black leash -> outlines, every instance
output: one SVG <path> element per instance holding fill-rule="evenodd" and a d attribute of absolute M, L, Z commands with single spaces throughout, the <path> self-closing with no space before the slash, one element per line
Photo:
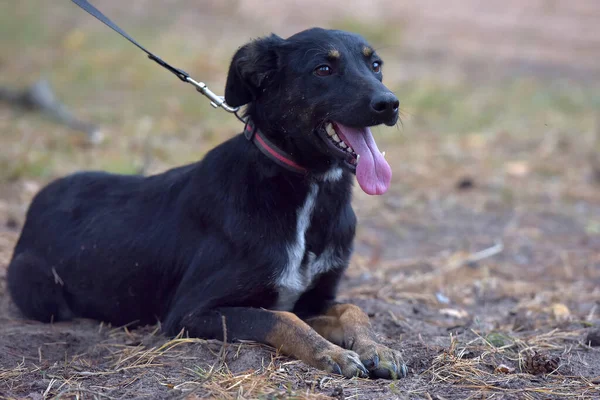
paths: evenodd
<path fill-rule="evenodd" d="M 174 74 L 182 81 L 194 85 L 198 91 L 205 96 L 211 101 L 211 105 L 216 108 L 221 107 L 226 111 L 235 115 L 241 122 L 245 124 L 244 134 L 247 139 L 256 145 L 259 150 L 269 158 L 279 165 L 291 171 L 301 174 L 306 174 L 308 170 L 296 163 L 292 156 L 284 152 L 266 138 L 254 125 L 250 120 L 244 120 L 238 113 L 239 107 L 233 108 L 226 104 L 223 97 L 217 95 L 208 89 L 208 87 L 202 82 L 198 82 L 191 78 L 187 72 L 170 65 L 163 60 L 146 49 L 86 0 L 71 0 L 77 5 L 112 29 L 118 33 L 147 54 L 149 58 Z"/>
<path fill-rule="evenodd" d="M 101 12 L 86 0 L 71 0 L 77 5 L 115 31 L 147 54 L 149 58 L 176 75 L 181 81 L 194 85 L 197 91 L 204 95 L 211 101 L 211 105 L 216 108 L 221 107 L 226 111 L 235 115 L 242 123 L 247 123 L 238 113 L 239 107 L 233 108 L 226 104 L 223 97 L 217 95 L 210 90 L 205 83 L 196 81 L 190 77 L 188 73 L 180 69 L 173 67 L 157 56 L 152 53 L 142 46 Z"/>

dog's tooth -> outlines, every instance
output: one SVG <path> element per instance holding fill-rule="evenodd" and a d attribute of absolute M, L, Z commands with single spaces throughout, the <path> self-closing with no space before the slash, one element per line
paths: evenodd
<path fill-rule="evenodd" d="M 341 140 L 337 134 L 334 134 L 332 137 L 334 141 L 338 142 L 342 141 Z"/>
<path fill-rule="evenodd" d="M 381 153 L 383 158 L 385 158 L 386 152 L 384 151 Z"/>
<path fill-rule="evenodd" d="M 328 123 L 325 128 L 328 135 L 328 136 L 332 136 L 335 135 L 335 131 L 331 123 Z"/>
<path fill-rule="evenodd" d="M 346 150 L 347 152 L 352 153 L 353 151 L 349 146 Z"/>
<path fill-rule="evenodd" d="M 348 147 L 344 142 L 340 142 L 339 146 L 343 148 L 344 149 L 346 149 Z"/>
<path fill-rule="evenodd" d="M 356 159 L 356 163 L 358 164 L 360 157 L 360 155 L 357 155 Z"/>

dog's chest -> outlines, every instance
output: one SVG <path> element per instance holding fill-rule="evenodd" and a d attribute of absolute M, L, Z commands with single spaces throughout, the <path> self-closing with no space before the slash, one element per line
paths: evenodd
<path fill-rule="evenodd" d="M 278 299 L 274 309 L 283 310 L 291 310 L 300 296 L 312 285 L 317 277 L 333 268 L 339 267 L 342 261 L 333 244 L 329 242 L 318 255 L 307 249 L 307 236 L 316 207 L 319 200 L 319 185 L 313 183 L 303 204 L 297 211 L 296 225 L 293 240 L 286 245 L 287 251 L 287 262 L 276 282 L 276 287 L 278 294 Z M 327 221 L 319 221 L 320 229 L 327 229 Z"/>

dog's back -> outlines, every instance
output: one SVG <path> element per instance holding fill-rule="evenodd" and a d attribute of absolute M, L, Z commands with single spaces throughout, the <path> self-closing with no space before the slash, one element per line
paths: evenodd
<path fill-rule="evenodd" d="M 168 287 L 174 273 L 157 275 L 161 254 L 165 254 L 165 260 L 173 261 L 169 253 L 175 253 L 174 237 L 168 233 L 174 222 L 173 207 L 174 188 L 169 192 L 150 178 L 131 176 L 121 176 L 98 172 L 76 173 L 53 182 L 36 195 L 28 211 L 26 221 L 14 252 L 7 276 L 9 289 L 15 302 L 26 316 L 43 321 L 60 320 L 81 316 L 122 324 L 137 320 L 148 323 L 155 322 L 154 312 L 161 308 L 162 292 Z M 157 243 L 163 248 L 157 249 Z"/>
<path fill-rule="evenodd" d="M 277 166 L 262 158 L 258 150 L 240 135 L 211 150 L 202 161 L 149 177 L 119 175 L 100 172 L 80 172 L 52 182 L 34 197 L 8 269 L 8 286 L 14 301 L 27 317 L 47 322 L 82 317 L 95 319 L 118 325 L 151 324 L 162 320 L 167 327 L 179 324 L 166 318 L 175 298 L 182 302 L 180 291 L 193 290 L 204 294 L 194 301 L 193 308 L 204 309 L 224 305 L 250 305 L 261 307 L 291 309 L 299 296 L 296 289 L 278 296 L 275 286 L 296 233 L 293 228 L 297 214 L 304 202 L 303 191 L 298 187 L 310 185 L 303 177 L 283 178 L 270 175 Z M 354 215 L 344 216 L 344 224 L 335 221 L 350 208 L 348 190 L 329 191 L 319 194 L 320 220 L 309 240 L 316 254 L 322 253 L 332 236 L 339 236 L 331 230 L 349 224 L 351 230 L 344 229 L 342 247 L 346 247 L 354 232 Z M 295 270 L 287 279 L 293 287 L 297 279 Z M 325 184 L 347 186 L 347 176 L 343 181 Z"/>

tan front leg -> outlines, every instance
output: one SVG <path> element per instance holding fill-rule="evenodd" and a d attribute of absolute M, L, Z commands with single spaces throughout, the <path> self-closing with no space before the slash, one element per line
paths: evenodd
<path fill-rule="evenodd" d="M 329 341 L 347 349 L 352 350 L 359 354 L 361 361 L 374 377 L 392 379 L 407 376 L 407 368 L 400 353 L 378 343 L 370 323 L 369 318 L 359 307 L 351 304 L 336 304 L 331 307 L 322 315 L 308 319 L 307 323 L 316 331 Z"/>
<path fill-rule="evenodd" d="M 293 356 L 317 368 L 349 377 L 358 376 L 367 378 L 368 374 L 358 354 L 350 349 L 344 349 L 326 340 L 312 328 L 293 313 L 282 311 L 270 311 L 273 320 L 263 340 L 287 355 Z"/>

